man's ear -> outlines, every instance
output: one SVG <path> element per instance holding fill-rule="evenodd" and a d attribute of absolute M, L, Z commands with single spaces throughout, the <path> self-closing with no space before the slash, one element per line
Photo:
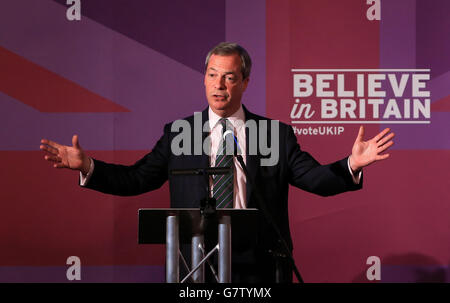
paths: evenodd
<path fill-rule="evenodd" d="M 243 80 L 244 88 L 244 92 L 247 88 L 248 84 L 250 80 L 250 79 L 248 76 L 247 78 Z"/>

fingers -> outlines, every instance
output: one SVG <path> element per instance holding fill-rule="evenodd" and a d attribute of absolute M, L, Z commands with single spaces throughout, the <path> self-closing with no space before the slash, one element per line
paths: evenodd
<path fill-rule="evenodd" d="M 53 155 L 58 155 L 59 151 L 59 150 L 50 146 L 46 145 L 40 145 L 40 149 L 49 153 Z"/>
<path fill-rule="evenodd" d="M 72 143 L 73 147 L 75 147 L 77 149 L 81 149 L 81 147 L 79 143 L 78 135 L 74 135 L 72 138 Z"/>
<path fill-rule="evenodd" d="M 61 158 L 56 156 L 49 155 L 45 155 L 44 158 L 46 160 L 50 162 L 54 162 L 53 167 L 56 168 L 66 168 L 66 164 L 65 166 Z"/>
<path fill-rule="evenodd" d="M 50 162 L 54 162 L 53 167 L 56 168 L 66 168 L 67 166 L 63 163 L 61 158 L 56 156 L 49 155 L 45 155 L 44 158 L 46 160 Z"/>
<path fill-rule="evenodd" d="M 45 154 L 44 159 L 51 162 L 57 162 L 61 163 L 61 161 L 62 161 L 60 157 L 55 156 L 51 155 L 46 155 Z"/>
<path fill-rule="evenodd" d="M 378 147 L 384 146 L 383 145 L 387 142 L 389 141 L 396 136 L 395 135 L 394 133 L 390 133 L 390 134 L 384 137 L 380 140 L 377 143 Z"/>
<path fill-rule="evenodd" d="M 395 133 L 392 133 L 388 134 L 391 129 L 387 128 L 380 133 L 376 136 L 373 138 L 376 140 L 378 148 L 376 153 L 381 153 L 385 151 L 395 143 L 391 140 L 395 137 Z M 387 159 L 385 158 L 389 157 L 389 153 L 388 156 L 384 155 L 379 155 L 377 156 L 381 156 L 380 160 Z M 388 135 L 386 136 L 387 133 Z"/>
<path fill-rule="evenodd" d="M 386 154 L 382 155 L 378 155 L 376 158 L 377 161 L 383 160 L 387 159 L 390 155 L 391 154 Z"/>
<path fill-rule="evenodd" d="M 61 146 L 61 145 L 57 143 L 47 139 L 43 139 L 42 138 L 41 143 L 52 147 L 56 149 L 60 148 Z"/>
<path fill-rule="evenodd" d="M 394 143 L 393 141 L 389 141 L 389 142 L 379 147 L 377 151 L 378 153 L 382 153 L 383 152 L 393 145 Z"/>
<path fill-rule="evenodd" d="M 364 133 L 364 127 L 361 125 L 359 129 L 358 135 L 357 136 L 356 141 L 363 141 Z"/>
<path fill-rule="evenodd" d="M 44 159 L 50 162 L 55 162 L 54 167 L 63 167 L 62 160 L 58 155 L 59 153 L 58 146 L 61 146 L 60 145 L 52 141 L 46 139 L 42 139 L 41 142 L 40 149 L 49 153 L 44 156 Z"/>
<path fill-rule="evenodd" d="M 390 130 L 389 128 L 385 128 L 385 129 L 374 137 L 373 140 L 375 140 L 375 142 L 377 142 L 385 136 Z"/>

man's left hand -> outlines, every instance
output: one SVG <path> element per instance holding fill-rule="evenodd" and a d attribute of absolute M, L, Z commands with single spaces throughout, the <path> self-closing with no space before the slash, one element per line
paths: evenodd
<path fill-rule="evenodd" d="M 352 149 L 352 153 L 350 157 L 350 166 L 353 172 L 356 173 L 360 171 L 364 167 L 369 165 L 374 162 L 381 160 L 387 159 L 389 156 L 389 154 L 381 154 L 395 143 L 391 140 L 396 134 L 392 133 L 389 128 L 384 129 L 384 130 L 371 139 L 367 141 L 363 141 L 364 133 L 364 127 L 360 126 L 359 132 Z"/>

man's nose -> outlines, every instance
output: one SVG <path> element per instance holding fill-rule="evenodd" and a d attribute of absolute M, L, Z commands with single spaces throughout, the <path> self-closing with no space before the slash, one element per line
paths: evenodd
<path fill-rule="evenodd" d="M 217 77 L 215 80 L 214 85 L 216 89 L 224 89 L 226 88 L 225 83 L 225 78 L 223 77 Z"/>

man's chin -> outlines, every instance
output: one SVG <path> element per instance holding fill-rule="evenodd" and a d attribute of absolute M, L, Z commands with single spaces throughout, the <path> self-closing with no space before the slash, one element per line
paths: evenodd
<path fill-rule="evenodd" d="M 230 112 L 229 106 L 220 106 L 222 107 L 214 106 L 210 106 L 213 111 L 213 112 L 222 117 L 226 117 L 227 116 L 231 113 Z"/>
<path fill-rule="evenodd" d="M 210 103 L 210 107 L 215 110 L 220 111 L 226 111 L 229 107 L 230 109 L 230 105 L 228 101 L 218 101 L 214 100 L 214 101 Z"/>

